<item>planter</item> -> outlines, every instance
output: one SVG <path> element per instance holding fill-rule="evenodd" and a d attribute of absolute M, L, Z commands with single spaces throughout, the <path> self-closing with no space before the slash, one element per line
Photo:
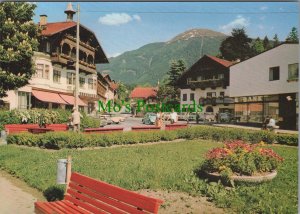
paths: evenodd
<path fill-rule="evenodd" d="M 277 173 L 277 172 L 275 169 L 274 171 L 260 175 L 250 176 L 240 176 L 234 175 L 230 177 L 234 182 L 238 182 L 255 183 L 259 183 L 272 180 L 272 179 L 276 177 Z M 210 179 L 215 180 L 221 180 L 221 177 L 219 173 L 212 173 L 204 172 L 206 176 Z"/>

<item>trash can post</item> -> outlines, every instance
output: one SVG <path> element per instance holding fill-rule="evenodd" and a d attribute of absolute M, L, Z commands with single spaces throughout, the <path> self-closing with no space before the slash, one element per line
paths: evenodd
<path fill-rule="evenodd" d="M 67 161 L 67 171 L 66 174 L 67 172 L 66 178 L 66 182 L 68 188 L 71 176 L 72 161 L 72 160 L 71 156 L 68 156 Z"/>

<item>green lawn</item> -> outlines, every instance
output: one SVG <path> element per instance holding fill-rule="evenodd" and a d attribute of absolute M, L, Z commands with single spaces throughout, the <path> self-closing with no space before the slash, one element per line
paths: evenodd
<path fill-rule="evenodd" d="M 226 190 L 222 185 L 214 183 L 208 183 L 194 175 L 193 171 L 200 165 L 203 160 L 205 153 L 212 148 L 221 145 L 215 142 L 202 140 L 195 140 L 182 142 L 110 148 L 105 148 L 94 150 L 69 150 L 65 149 L 57 151 L 42 150 L 34 148 L 19 147 L 14 145 L 4 146 L 0 146 L 0 167 L 22 179 L 30 185 L 44 192 L 46 190 L 54 186 L 63 189 L 64 185 L 58 186 L 55 184 L 56 178 L 56 163 L 58 159 L 65 158 L 70 154 L 73 159 L 73 170 L 98 179 L 129 189 L 133 190 L 149 188 L 152 189 L 165 189 L 175 191 L 181 191 L 196 195 L 205 195 L 210 197 L 218 207 L 230 207 L 238 212 L 251 213 L 255 212 L 268 213 L 297 213 L 297 147 L 274 146 L 273 149 L 286 159 L 279 170 L 278 176 L 271 182 L 253 186 L 239 186 L 231 190 Z"/>

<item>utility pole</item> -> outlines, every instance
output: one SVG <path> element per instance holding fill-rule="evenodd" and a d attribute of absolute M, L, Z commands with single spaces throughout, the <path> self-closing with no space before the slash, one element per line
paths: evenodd
<path fill-rule="evenodd" d="M 75 77 L 75 106 L 76 110 L 80 110 L 78 109 L 79 97 L 79 43 L 80 39 L 79 32 L 80 16 L 80 6 L 78 2 L 77 7 L 77 24 L 76 47 L 76 60 Z"/>

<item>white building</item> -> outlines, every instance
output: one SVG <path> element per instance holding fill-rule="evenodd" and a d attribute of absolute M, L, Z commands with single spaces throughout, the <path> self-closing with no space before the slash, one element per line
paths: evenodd
<path fill-rule="evenodd" d="M 231 87 L 229 84 L 229 79 L 230 75 L 229 70 L 229 66 L 233 64 L 233 63 L 213 56 L 205 55 L 183 73 L 179 79 L 178 83 L 180 90 L 180 102 L 182 107 L 189 104 L 196 103 L 196 105 L 201 104 L 203 107 L 203 112 L 213 114 L 220 113 L 224 112 L 233 113 L 234 108 L 233 104 L 233 100 L 229 96 L 229 88 Z"/>
<path fill-rule="evenodd" d="M 276 47 L 251 58 L 230 67 L 230 96 L 235 98 L 235 116 L 240 120 L 238 122 L 256 125 L 261 125 L 261 124 L 266 116 L 272 116 L 279 122 L 278 125 L 283 129 L 297 129 L 298 113 L 298 92 L 299 90 L 298 81 L 299 45 L 297 44 L 282 44 Z"/>

